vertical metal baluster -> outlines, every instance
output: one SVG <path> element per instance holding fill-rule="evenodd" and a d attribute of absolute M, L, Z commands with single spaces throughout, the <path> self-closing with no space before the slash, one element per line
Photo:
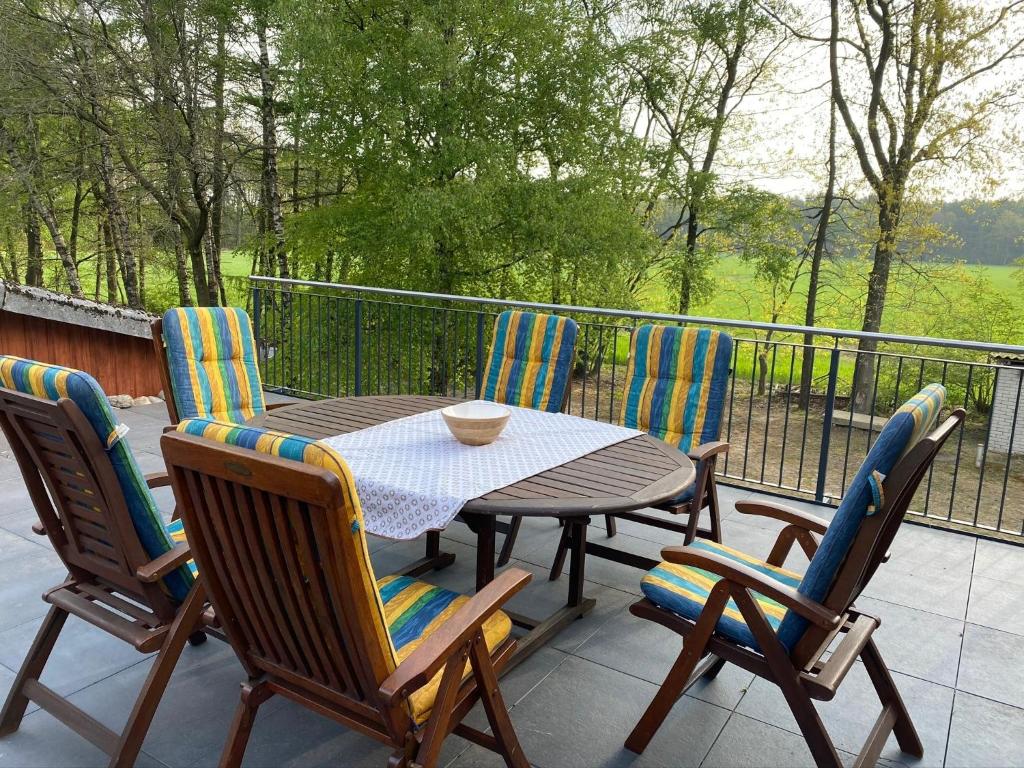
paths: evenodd
<path fill-rule="evenodd" d="M 840 359 L 839 339 L 834 337 L 834 345 L 830 353 L 830 362 L 822 429 L 822 433 L 815 492 L 815 500 L 820 503 L 824 501 L 828 466 L 828 457 L 831 440 L 831 432 Z"/>
<path fill-rule="evenodd" d="M 948 512 L 946 520 L 953 520 L 953 509 L 955 502 L 955 494 L 958 480 L 958 476 L 964 436 L 966 429 L 965 425 L 960 427 L 958 434 L 956 456 L 953 465 L 953 473 Z M 974 365 L 968 363 L 968 374 L 965 389 L 963 406 L 966 412 L 968 406 L 974 370 Z"/>
<path fill-rule="evenodd" d="M 591 363 L 589 356 L 590 349 L 589 344 L 589 338 L 590 324 L 589 322 L 584 325 L 584 346 L 585 356 L 583 362 L 582 382 L 580 402 L 580 415 L 585 417 L 587 385 Z"/>
<path fill-rule="evenodd" d="M 354 358 L 354 387 L 356 396 L 361 396 L 363 392 L 362 382 L 363 334 L 362 326 L 363 312 L 363 299 L 358 297 L 355 301 L 355 314 L 354 321 L 355 325 Z"/>
<path fill-rule="evenodd" d="M 768 398 L 766 412 L 766 420 L 762 450 L 762 458 L 760 474 L 760 483 L 764 484 L 764 478 L 768 449 L 768 439 L 771 426 L 771 412 L 773 396 L 774 380 L 777 356 L 778 345 L 777 343 L 772 346 L 772 360 L 767 384 Z"/>
<path fill-rule="evenodd" d="M 784 467 L 786 452 L 788 441 L 788 425 L 792 403 L 793 378 L 795 369 L 796 345 L 790 345 L 790 363 L 787 386 L 782 442 L 780 454 L 778 486 L 781 488 L 784 484 Z"/>
<path fill-rule="evenodd" d="M 730 385 L 729 406 L 727 418 L 727 426 L 726 441 L 732 443 L 732 437 L 733 414 L 735 401 L 736 372 L 737 370 L 741 340 L 734 337 L 733 350 L 733 354 L 729 378 L 731 381 Z M 730 458 L 730 452 L 726 452 L 724 464 L 722 470 L 722 475 L 728 475 L 728 470 Z"/>
<path fill-rule="evenodd" d="M 476 351 L 475 374 L 475 395 L 478 399 L 483 397 L 484 351 L 484 315 L 483 311 L 478 309 L 476 316 Z"/>
<path fill-rule="evenodd" d="M 934 468 L 934 461 L 929 467 L 926 489 L 924 511 L 923 515 L 927 518 L 928 514 Z M 941 383 L 945 387 L 947 377 L 948 361 L 944 361 L 943 364 Z"/>
<path fill-rule="evenodd" d="M 598 323 L 598 337 L 597 346 L 598 350 L 597 363 L 597 380 L 595 384 L 595 406 L 593 419 L 600 420 L 600 410 L 601 384 L 603 368 L 604 349 L 603 344 L 603 326 Z"/>
<path fill-rule="evenodd" d="M 386 393 L 390 395 L 392 391 L 392 362 L 393 306 L 393 302 L 387 302 L 386 356 L 387 358 L 385 363 L 386 373 Z"/>
<path fill-rule="evenodd" d="M 873 441 L 873 431 L 879 384 L 881 376 L 881 371 L 884 358 L 879 355 L 877 369 L 874 382 L 871 401 L 872 406 L 869 411 L 869 427 L 867 437 L 867 445 L 866 454 L 870 451 Z"/>
<path fill-rule="evenodd" d="M 618 326 L 611 326 L 612 342 L 612 367 L 610 389 L 608 419 L 608 423 L 614 423 L 615 419 L 614 413 L 616 393 L 617 347 L 618 331 Z"/>
<path fill-rule="evenodd" d="M 1011 424 L 1009 440 L 1001 494 L 996 526 L 996 531 L 1003 531 L 1003 517 L 1010 470 L 1014 455 L 1013 451 L 1019 422 L 1022 390 L 1024 386 L 1024 370 L 1018 373 L 1018 379 L 1013 418 Z M 1022 521 L 1022 528 L 1016 533 L 1024 535 L 1024 521 Z"/>
<path fill-rule="evenodd" d="M 800 450 L 797 481 L 796 485 L 797 489 L 803 489 L 803 484 L 802 480 L 809 422 L 809 416 L 811 404 L 811 383 L 814 379 L 813 370 L 813 359 L 815 355 L 816 348 L 812 342 L 812 345 L 801 345 L 802 350 L 801 355 L 803 365 L 803 356 L 808 354 L 812 357 L 810 381 L 808 383 L 808 391 L 806 396 L 807 406 L 803 411 L 803 418 L 802 437 L 800 445 Z M 801 385 L 804 383 L 801 378 Z"/>
<path fill-rule="evenodd" d="M 750 442 L 752 426 L 752 421 L 753 403 L 755 387 L 755 380 L 759 356 L 758 352 L 760 345 L 759 340 L 753 339 L 754 348 L 752 358 L 751 375 L 749 384 L 748 405 L 748 409 L 744 449 L 744 456 L 742 468 L 742 479 L 747 480 L 747 469 L 750 451 Z"/>

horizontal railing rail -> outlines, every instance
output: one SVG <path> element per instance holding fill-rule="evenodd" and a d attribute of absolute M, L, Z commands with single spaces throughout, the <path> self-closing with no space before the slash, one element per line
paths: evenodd
<path fill-rule="evenodd" d="M 727 329 L 733 337 L 732 370 L 722 423 L 722 436 L 732 447 L 718 469 L 723 482 L 825 503 L 837 503 L 889 414 L 923 385 L 936 380 L 948 388 L 947 406 L 965 407 L 969 416 L 953 447 L 943 451 L 915 499 L 913 513 L 930 522 L 989 533 L 1024 542 L 1024 368 L 1011 362 L 1024 354 L 1024 346 L 624 310 L 528 302 L 254 276 L 250 278 L 252 310 L 265 386 L 283 393 L 310 398 L 381 394 L 443 394 L 472 397 L 479 393 L 495 316 L 503 309 L 512 308 L 571 316 L 579 323 L 576 363 L 566 410 L 585 417 L 608 421 L 618 420 L 630 333 L 640 323 L 685 324 Z M 873 349 L 858 349 L 867 340 Z"/>

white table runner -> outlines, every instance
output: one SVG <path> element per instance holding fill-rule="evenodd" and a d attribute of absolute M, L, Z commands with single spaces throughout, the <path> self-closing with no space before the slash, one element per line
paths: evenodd
<path fill-rule="evenodd" d="M 613 444 L 638 436 L 643 432 L 559 413 L 555 414 L 511 406 L 512 413 L 506 428 L 495 442 L 485 446 L 469 446 L 459 443 L 450 433 L 438 409 L 321 440 L 342 455 L 352 471 L 368 532 L 394 539 L 412 539 L 429 530 L 444 529 L 468 501 Z"/>

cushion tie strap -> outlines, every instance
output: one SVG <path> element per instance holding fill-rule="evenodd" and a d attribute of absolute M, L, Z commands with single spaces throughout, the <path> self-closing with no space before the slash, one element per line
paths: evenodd
<path fill-rule="evenodd" d="M 868 506 L 866 515 L 870 516 L 878 512 L 884 506 L 884 497 L 883 484 L 886 476 L 875 469 L 868 478 L 868 484 L 871 495 L 871 501 Z"/>

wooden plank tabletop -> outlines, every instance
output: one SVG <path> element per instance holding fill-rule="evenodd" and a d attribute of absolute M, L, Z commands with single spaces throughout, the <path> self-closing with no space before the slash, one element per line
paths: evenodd
<path fill-rule="evenodd" d="M 668 501 L 683 492 L 695 479 L 695 466 L 684 453 L 662 441 L 648 435 L 642 435 L 601 449 L 467 502 L 463 511 L 486 514 L 550 516 L 574 516 L 631 511 Z M 315 401 L 277 409 L 256 417 L 251 424 L 318 439 L 350 432 L 460 402 L 460 398 L 421 396 L 367 396 Z"/>

